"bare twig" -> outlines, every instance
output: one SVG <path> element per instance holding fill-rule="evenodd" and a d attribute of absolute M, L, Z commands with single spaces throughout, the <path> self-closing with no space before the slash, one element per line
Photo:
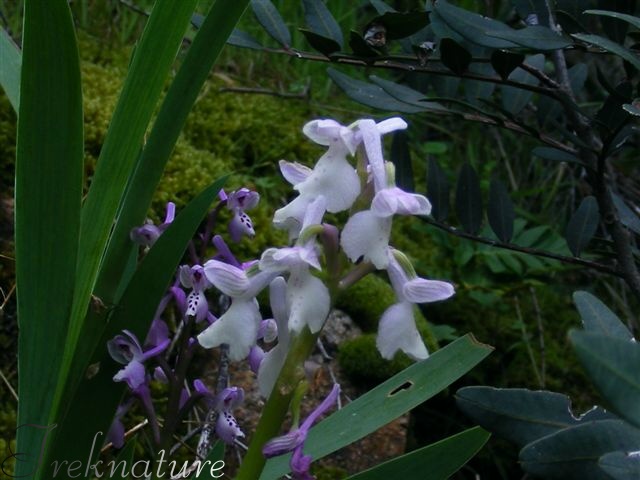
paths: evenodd
<path fill-rule="evenodd" d="M 119 0 L 119 3 L 139 14 L 146 16 L 150 16 L 150 13 L 139 7 L 128 0 Z"/>
<path fill-rule="evenodd" d="M 0 371 L 0 377 L 4 382 L 12 395 L 15 399 L 17 402 L 18 400 L 18 396 L 15 390 L 7 378 L 1 370 Z"/>
<path fill-rule="evenodd" d="M 544 334 L 544 330 L 541 311 L 535 290 L 531 285 L 529 288 L 536 317 L 540 351 L 540 363 L 541 387 L 545 389 L 546 381 L 546 352 Z"/>
<path fill-rule="evenodd" d="M 224 87 L 219 89 L 219 92 L 229 92 L 245 94 L 256 94 L 269 95 L 282 98 L 299 99 L 305 100 L 309 98 L 309 85 L 307 84 L 302 92 L 296 93 L 283 92 L 262 88 L 236 87 Z"/>
<path fill-rule="evenodd" d="M 129 438 L 130 437 L 137 432 L 149 424 L 149 423 L 148 419 L 145 419 L 145 420 L 136 425 L 125 433 L 124 435 L 125 439 Z M 113 443 L 109 442 L 101 449 L 101 453 L 104 453 L 113 448 Z"/>
<path fill-rule="evenodd" d="M 533 353 L 529 339 L 528 334 L 524 320 L 521 311 L 519 299 L 517 296 L 514 299 L 514 303 L 517 317 L 519 322 L 523 340 L 525 344 L 526 349 L 536 377 L 541 388 L 544 388 L 544 384 Z"/>

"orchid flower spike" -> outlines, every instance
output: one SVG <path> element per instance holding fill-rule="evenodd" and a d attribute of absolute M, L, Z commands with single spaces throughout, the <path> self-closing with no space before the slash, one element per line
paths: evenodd
<path fill-rule="evenodd" d="M 429 354 L 416 326 L 414 316 L 414 304 L 434 302 L 449 298 L 455 293 L 452 285 L 446 282 L 433 280 L 427 280 L 417 276 L 407 257 L 399 251 L 389 247 L 387 251 L 388 261 L 387 272 L 397 298 L 397 302 L 387 309 L 383 314 L 380 320 L 376 344 L 383 358 L 392 359 L 397 350 L 401 350 L 414 359 L 422 359 L 427 358 Z"/>
<path fill-rule="evenodd" d="M 191 288 L 191 292 L 187 295 L 185 315 L 196 317 L 196 323 L 206 319 L 209 310 L 207 300 L 204 291 L 212 286 L 205 274 L 204 269 L 201 265 L 195 265 L 191 267 L 187 265 L 182 265 L 179 269 L 179 278 L 182 285 L 187 288 Z"/>
<path fill-rule="evenodd" d="M 140 227 L 137 227 L 131 230 L 130 237 L 133 242 L 148 247 L 152 246 L 159 237 L 168 227 L 173 221 L 175 217 L 175 204 L 172 202 L 167 202 L 165 221 L 158 226 L 157 226 L 152 223 L 147 223 Z"/>
<path fill-rule="evenodd" d="M 295 428 L 285 435 L 271 439 L 263 447 L 263 455 L 267 458 L 281 455 L 289 452 L 293 452 L 290 465 L 294 480 L 314 480 L 309 471 L 312 460 L 310 455 L 304 455 L 303 448 L 309 431 L 314 423 L 336 402 L 340 392 L 340 386 L 335 383 L 331 391 L 321 404 L 316 407 L 302 423 L 298 428 Z"/>
<path fill-rule="evenodd" d="M 128 330 L 124 330 L 122 334 L 117 335 L 106 344 L 110 355 L 117 362 L 126 366 L 113 377 L 113 381 L 120 382 L 125 381 L 131 390 L 135 390 L 146 382 L 145 368 L 143 362 L 155 356 L 159 355 L 168 347 L 171 342 L 167 339 L 144 353 L 136 336 Z"/>
<path fill-rule="evenodd" d="M 228 387 L 218 394 L 214 400 L 214 407 L 219 413 L 215 428 L 216 434 L 221 440 L 230 445 L 234 443 L 237 438 L 244 437 L 244 435 L 231 411 L 242 403 L 244 399 L 244 390 L 238 387 Z"/>
<path fill-rule="evenodd" d="M 244 235 L 252 237 L 256 234 L 250 217 L 245 212 L 253 208 L 258 204 L 260 197 L 258 193 L 245 188 L 242 188 L 227 195 L 227 206 L 233 213 L 233 217 L 229 225 L 229 231 L 232 241 L 239 242 Z"/>

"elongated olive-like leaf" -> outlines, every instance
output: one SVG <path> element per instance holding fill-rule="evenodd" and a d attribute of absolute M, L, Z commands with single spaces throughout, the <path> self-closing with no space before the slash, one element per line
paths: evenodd
<path fill-rule="evenodd" d="M 282 17 L 276 8 L 270 0 L 251 0 L 251 6 L 258 22 L 261 24 L 268 34 L 282 45 L 287 50 L 291 45 L 291 36 L 288 28 Z"/>
<path fill-rule="evenodd" d="M 494 69 L 503 79 L 507 79 L 511 73 L 525 60 L 525 55 L 518 53 L 514 53 L 501 50 L 495 50 L 491 56 L 491 64 Z"/>
<path fill-rule="evenodd" d="M 409 147 L 408 138 L 406 132 L 401 130 L 394 132 L 391 147 L 391 160 L 395 167 L 395 178 L 397 186 L 406 191 L 411 192 L 415 191 L 412 162 Z"/>
<path fill-rule="evenodd" d="M 640 372 L 638 368 L 640 360 L 640 346 L 637 342 L 603 335 L 599 332 L 571 331 L 570 338 L 577 354 L 592 381 L 607 400 L 613 411 L 635 425 L 640 427 Z"/>
<path fill-rule="evenodd" d="M 8 34 L 4 28 L 0 27 L 0 64 L 3 68 L 0 68 L 0 84 L 14 110 L 18 111 L 20 92 L 20 84 L 21 54 L 20 50 Z"/>
<path fill-rule="evenodd" d="M 581 41 L 594 45 L 618 56 L 632 64 L 636 69 L 640 70 L 640 59 L 633 53 L 625 47 L 606 38 L 596 35 L 579 33 L 581 34 L 572 34 L 573 37 Z"/>
<path fill-rule="evenodd" d="M 482 223 L 482 200 L 480 188 L 480 183 L 476 171 L 469 163 L 464 163 L 461 169 L 458 178 L 455 201 L 456 213 L 461 224 L 464 230 L 469 233 L 476 234 L 479 230 Z"/>
<path fill-rule="evenodd" d="M 51 0 L 44 9 L 39 1 L 26 0 L 24 15 L 23 49 L 19 107 L 15 191 L 15 225 L 17 301 L 19 331 L 18 346 L 19 391 L 18 424 L 50 426 L 53 400 L 51 393 L 57 386 L 62 354 L 66 349 L 65 340 L 73 298 L 80 223 L 83 167 L 83 119 L 79 61 L 72 17 L 66 0 Z M 41 444 L 37 428 L 27 427 L 18 430 L 18 452 L 26 454 L 31 458 L 39 458 Z M 15 472 L 17 476 L 31 476 L 34 463 L 18 461 Z M 42 478 L 37 472 L 32 478 Z"/>
<path fill-rule="evenodd" d="M 618 317 L 602 302 L 596 296 L 584 291 L 576 291 L 573 295 L 573 299 L 580 314 L 585 330 L 589 332 L 599 333 L 624 340 L 631 340 L 633 337 L 631 333 Z"/>
<path fill-rule="evenodd" d="M 462 75 L 468 68 L 472 58 L 471 54 L 454 40 L 449 38 L 443 38 L 440 43 L 440 57 L 441 61 L 445 66 L 458 75 Z"/>
<path fill-rule="evenodd" d="M 406 113 L 415 113 L 425 111 L 425 108 L 421 108 L 398 100 L 386 92 L 381 87 L 369 83 L 352 78 L 332 68 L 327 69 L 328 74 L 337 85 L 351 98 L 356 101 L 372 107 L 384 110 L 401 112 Z"/>
<path fill-rule="evenodd" d="M 512 29 L 505 24 L 496 20 L 477 14 L 455 6 L 444 0 L 439 0 L 434 3 L 433 10 L 438 16 L 452 30 L 470 42 L 482 46 L 495 49 L 505 49 L 517 47 L 519 45 L 509 40 L 496 37 L 495 34 L 502 31 L 511 31 Z M 433 24 L 433 12 L 431 15 Z M 488 35 L 489 31 L 493 35 Z"/>
<path fill-rule="evenodd" d="M 342 49 L 344 42 L 343 35 L 340 27 L 327 7 L 322 0 L 303 0 L 303 4 L 306 24 L 313 33 L 332 40 L 339 45 L 337 50 Z"/>
<path fill-rule="evenodd" d="M 305 444 L 305 454 L 310 455 L 316 460 L 359 439 L 381 427 L 434 395 L 459 378 L 472 368 L 491 352 L 491 347 L 479 343 L 470 335 L 466 335 L 437 351 L 428 358 L 411 366 L 342 408 L 320 423 L 311 430 Z M 290 455 L 271 458 L 266 464 L 259 480 L 275 480 L 289 471 Z"/>
<path fill-rule="evenodd" d="M 403 85 L 372 75 L 368 78 L 375 84 L 381 87 L 386 92 L 402 102 L 410 104 L 430 110 L 441 111 L 449 111 L 439 103 L 426 100 L 424 94 L 405 85 Z"/>
<path fill-rule="evenodd" d="M 528 104 L 532 97 L 533 92 L 520 88 L 509 86 L 502 86 L 502 107 L 512 115 L 516 115 L 521 112 L 524 107 Z M 516 68 L 509 76 L 510 80 L 527 85 L 537 85 L 539 80 L 522 68 Z M 544 70 L 545 57 L 541 53 L 527 58 L 525 63 L 530 66 L 540 71 Z"/>
<path fill-rule="evenodd" d="M 505 185 L 497 179 L 493 179 L 490 184 L 490 188 L 487 209 L 487 213 L 489 224 L 496 235 L 502 242 L 508 243 L 511 239 L 513 235 L 513 231 L 515 216 L 513 204 Z"/>
<path fill-rule="evenodd" d="M 626 204 L 623 198 L 618 195 L 614 194 L 612 196 L 613 202 L 615 206 L 621 221 L 624 225 L 636 234 L 640 235 L 640 217 L 632 210 Z"/>
<path fill-rule="evenodd" d="M 442 170 L 433 156 L 430 156 L 428 162 L 427 189 L 429 199 L 432 205 L 432 209 L 431 213 L 434 218 L 439 221 L 444 221 L 448 218 L 450 197 L 450 188 L 448 180 L 443 170 Z"/>
<path fill-rule="evenodd" d="M 299 28 L 298 30 L 304 35 L 306 39 L 312 47 L 327 56 L 339 51 L 341 48 L 340 44 L 330 38 L 325 37 L 307 29 Z"/>
<path fill-rule="evenodd" d="M 588 196 L 583 199 L 580 205 L 568 223 L 565 234 L 568 245 L 571 251 L 575 256 L 579 256 L 583 249 L 587 246 L 597 229 L 600 219 L 597 201 L 594 196 Z"/>
<path fill-rule="evenodd" d="M 410 36 L 427 26 L 429 22 L 429 18 L 427 12 L 412 12 L 406 13 L 389 11 L 384 13 L 380 16 L 373 19 L 371 23 L 375 23 L 383 25 L 386 30 L 386 39 L 391 40 L 402 39 Z"/>
<path fill-rule="evenodd" d="M 616 42 L 622 44 L 625 42 L 626 35 L 630 24 L 638 23 L 639 19 L 632 16 L 635 12 L 636 6 L 636 0 L 597 0 L 596 5 L 597 11 L 607 10 L 610 14 L 599 15 L 603 33 Z M 615 15 L 626 15 L 626 17 L 622 18 Z"/>
<path fill-rule="evenodd" d="M 113 377 L 121 366 L 111 358 L 106 348 L 106 342 L 126 328 L 142 341 L 146 336 L 157 308 L 193 235 L 224 183 L 221 178 L 202 192 L 181 212 L 159 238 L 142 261 L 118 304 L 112 308 L 109 322 L 93 325 L 100 332 L 99 347 L 92 352 L 90 364 L 98 367 L 97 373 L 85 376 L 69 400 L 66 414 L 56 430 L 50 458 L 60 461 L 86 460 L 89 456 L 92 440 L 96 432 L 107 432 L 111 421 L 108 412 L 115 412 L 124 391 L 123 385 L 114 383 Z M 48 474 L 43 478 L 53 478 L 50 462 L 45 461 Z M 81 352 L 78 357 L 83 358 L 88 352 Z M 101 411 L 101 415 L 94 414 Z"/>
<path fill-rule="evenodd" d="M 561 162 L 574 163 L 583 164 L 583 162 L 577 157 L 567 152 L 557 149 L 550 147 L 536 147 L 531 152 L 533 155 L 543 159 Z"/>
<path fill-rule="evenodd" d="M 395 12 L 396 10 L 392 7 L 382 0 L 368 0 L 375 9 L 379 15 L 381 15 L 388 12 Z"/>
<path fill-rule="evenodd" d="M 580 416 L 575 415 L 571 409 L 571 400 L 565 395 L 548 391 L 535 391 L 524 389 L 501 389 L 483 386 L 474 386 L 460 389 L 456 393 L 456 401 L 459 408 L 471 419 L 484 428 L 522 447 L 538 439 L 575 425 L 596 420 L 615 418 L 600 408 L 593 409 Z"/>
<path fill-rule="evenodd" d="M 72 355 L 81 332 L 99 269 L 115 218 L 130 177 L 133 172 L 144 141 L 144 136 L 183 38 L 184 33 L 191 19 L 197 0 L 185 0 L 178 2 L 171 0 L 157 0 L 134 54 L 124 86 L 108 129 L 89 191 L 82 209 L 80 239 L 76 277 L 77 283 L 62 370 L 62 379 L 71 366 Z M 64 390 L 64 381 L 59 381 L 54 403 L 59 404 Z"/>
<path fill-rule="evenodd" d="M 246 32 L 234 28 L 228 39 L 227 43 L 234 46 L 242 48 L 246 48 L 259 50 L 263 50 L 264 48 L 257 39 L 252 36 Z"/>
<path fill-rule="evenodd" d="M 615 480 L 637 480 L 640 476 L 640 457 L 636 452 L 635 454 L 621 451 L 604 454 L 599 460 L 598 464 L 600 468 Z"/>
<path fill-rule="evenodd" d="M 464 92 L 466 100 L 473 105 L 477 105 L 489 99 L 493 93 L 496 87 L 495 83 L 469 79 L 463 79 Z M 480 77 L 493 77 L 495 74 L 490 63 L 486 62 L 472 62 L 469 66 L 468 71 Z M 485 48 L 476 47 L 471 50 L 472 56 L 480 58 L 489 58 Z"/>
<path fill-rule="evenodd" d="M 361 34 L 351 29 L 349 39 L 349 45 L 352 50 L 354 54 L 363 57 L 376 57 L 381 55 L 383 53 L 381 51 L 369 45 L 365 40 Z"/>
<path fill-rule="evenodd" d="M 539 25 L 535 26 L 530 26 L 520 29 L 501 30 L 493 32 L 491 31 L 485 33 L 492 37 L 508 40 L 521 46 L 536 51 L 550 51 L 564 48 L 571 45 L 572 42 L 560 36 L 547 27 Z"/>
<path fill-rule="evenodd" d="M 609 480 L 608 475 L 598 468 L 599 458 L 606 453 L 618 450 L 635 449 L 640 442 L 640 430 L 634 428 L 621 420 L 603 420 L 583 424 L 562 430 L 554 434 L 542 438 L 526 446 L 520 453 L 519 460 L 524 470 L 530 474 L 541 478 L 575 480 Z"/>
<path fill-rule="evenodd" d="M 446 480 L 463 466 L 479 451 L 489 438 L 490 434 L 478 427 L 474 427 L 465 431 L 386 462 L 370 469 L 348 477 L 348 480 L 387 480 L 394 477 L 412 480 L 416 479 L 425 480 Z"/>
<path fill-rule="evenodd" d="M 608 17 L 623 21 L 628 23 L 635 27 L 640 29 L 640 18 L 635 16 L 618 12 L 605 10 L 600 10 L 594 9 L 584 11 L 585 14 L 595 15 Z"/>

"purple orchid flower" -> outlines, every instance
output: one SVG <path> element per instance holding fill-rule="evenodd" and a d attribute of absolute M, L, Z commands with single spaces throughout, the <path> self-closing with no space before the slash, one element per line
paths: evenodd
<path fill-rule="evenodd" d="M 173 221 L 175 217 L 175 204 L 172 202 L 167 202 L 165 221 L 158 226 L 151 223 L 147 223 L 143 226 L 132 229 L 130 233 L 130 237 L 133 242 L 137 244 L 150 247 L 152 246 L 159 237 L 168 227 Z"/>
<path fill-rule="evenodd" d="M 242 188 L 238 190 L 230 193 L 227 197 L 227 206 L 233 213 L 233 217 L 229 225 L 229 231 L 232 241 L 239 242 L 243 236 L 253 237 L 255 233 L 251 219 L 245 212 L 253 208 L 258 204 L 260 197 L 258 193 L 245 188 Z"/>
<path fill-rule="evenodd" d="M 244 435 L 231 411 L 242 403 L 244 399 L 244 390 L 238 387 L 228 387 L 218 394 L 214 401 L 214 407 L 219 413 L 215 429 L 217 435 L 221 440 L 230 445 L 234 443 L 237 438 L 244 437 Z"/>
<path fill-rule="evenodd" d="M 125 441 L 125 427 L 122 421 L 122 417 L 127 413 L 133 404 L 134 400 L 133 398 L 129 398 L 126 402 L 118 406 L 115 416 L 106 437 L 107 442 L 110 442 L 117 449 L 123 448 Z"/>
<path fill-rule="evenodd" d="M 185 315 L 196 317 L 196 323 L 206 319 L 209 310 L 207 300 L 204 291 L 212 286 L 206 277 L 203 266 L 195 265 L 191 267 L 187 265 L 182 265 L 179 270 L 179 278 L 182 285 L 187 288 L 192 288 L 186 299 L 186 306 Z"/>
<path fill-rule="evenodd" d="M 281 455 L 289 452 L 293 452 L 290 465 L 294 480 L 313 480 L 314 477 L 310 475 L 309 469 L 312 461 L 312 457 L 303 453 L 303 447 L 309 431 L 314 423 L 336 402 L 340 392 L 340 386 L 336 383 L 329 394 L 318 407 L 312 411 L 310 415 L 306 418 L 298 428 L 294 428 L 288 433 L 282 436 L 274 438 L 266 443 L 263 447 L 263 455 L 267 458 Z"/>
<path fill-rule="evenodd" d="M 159 355 L 168 347 L 171 342 L 167 339 L 144 353 L 136 336 L 128 330 L 124 330 L 122 334 L 117 335 L 107 343 L 108 350 L 112 358 L 117 362 L 126 366 L 113 377 L 113 381 L 120 382 L 125 381 L 131 390 L 135 390 L 146 382 L 144 362 L 150 358 Z"/>

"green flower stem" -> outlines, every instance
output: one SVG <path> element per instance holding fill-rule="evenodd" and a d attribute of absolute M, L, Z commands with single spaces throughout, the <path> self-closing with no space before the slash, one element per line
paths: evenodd
<path fill-rule="evenodd" d="M 300 382 L 305 379 L 303 364 L 305 359 L 310 355 L 316 343 L 319 333 L 312 334 L 307 327 L 296 337 L 292 341 L 291 347 L 272 392 L 267 401 L 246 455 L 236 476 L 236 480 L 255 480 L 259 478 L 266 462 L 262 452 L 263 445 L 272 438 L 280 434 L 280 429 L 289 408 L 290 403 Z"/>

